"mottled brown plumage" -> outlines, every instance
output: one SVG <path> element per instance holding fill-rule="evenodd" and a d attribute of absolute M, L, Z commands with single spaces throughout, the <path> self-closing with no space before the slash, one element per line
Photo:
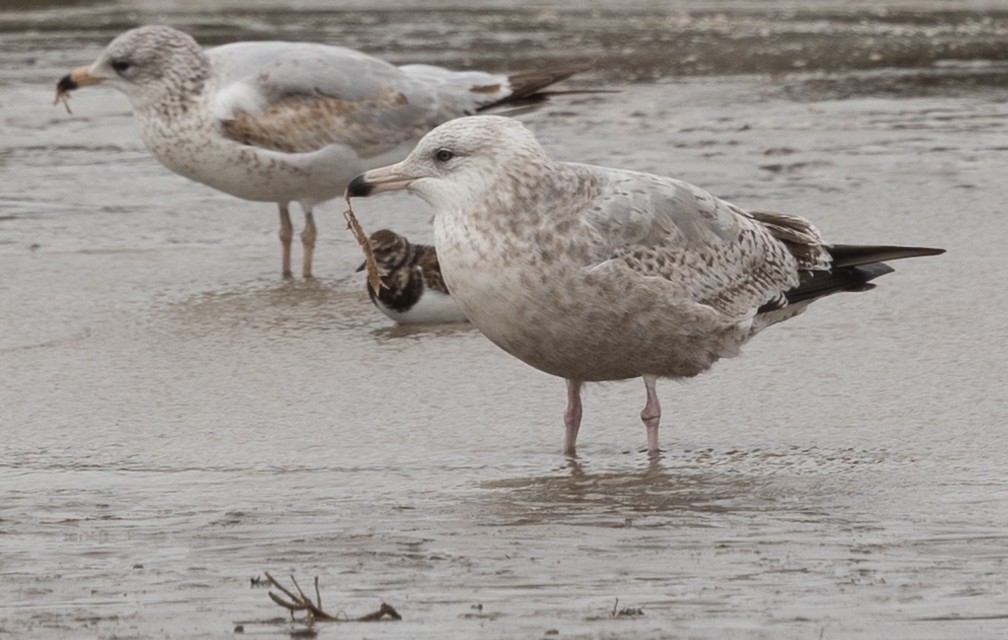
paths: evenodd
<path fill-rule="evenodd" d="M 397 92 L 389 92 L 386 96 L 358 101 L 349 101 L 320 93 L 287 95 L 272 103 L 260 113 L 238 110 L 230 120 L 221 121 L 224 136 L 243 144 L 289 153 L 306 153 L 316 151 L 334 143 L 349 143 L 363 153 L 375 153 L 385 146 L 413 139 L 422 132 L 419 126 L 388 131 L 367 123 L 369 110 L 392 110 L 405 107 L 407 103 L 405 96 Z"/>
<path fill-rule="evenodd" d="M 479 329 L 499 347 L 542 371 L 567 379 L 564 451 L 573 455 L 581 417 L 580 387 L 585 382 L 643 377 L 648 398 L 641 416 L 646 427 L 649 452 L 657 453 L 661 410 L 654 386 L 658 377 L 687 378 L 708 370 L 717 360 L 738 354 L 739 347 L 763 329 L 801 313 L 813 300 L 840 291 L 863 290 L 868 281 L 891 270 L 878 260 L 938 254 L 942 249 L 828 245 L 810 220 L 794 215 L 742 209 L 684 181 L 645 173 L 551 160 L 528 129 L 514 121 L 489 115 L 456 119 L 431 130 L 403 162 L 364 173 L 349 184 L 350 196 L 405 188 L 425 199 L 435 209 L 434 236 L 443 274 L 459 306 Z"/>

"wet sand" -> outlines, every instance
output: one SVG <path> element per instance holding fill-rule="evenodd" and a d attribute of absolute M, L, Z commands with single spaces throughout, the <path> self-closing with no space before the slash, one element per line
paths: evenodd
<path fill-rule="evenodd" d="M 373 1 L 341 14 L 308 2 L 283 12 L 256 0 L 209 13 L 197 3 L 28 4 L 0 10 L 0 168 L 0 585 L 0 638 L 221 638 L 238 623 L 284 614 L 250 578 L 294 574 L 305 587 L 318 575 L 325 609 L 361 615 L 388 601 L 404 621 L 318 626 L 323 638 L 1003 638 L 1008 631 L 1008 487 L 1004 472 L 1008 425 L 1004 176 L 1008 175 L 1005 83 L 1008 16 L 988 3 L 889 3 L 885 11 L 858 4 L 841 11 L 821 2 L 697 4 L 669 13 L 649 3 L 562 5 L 479 3 L 472 9 L 399 12 Z M 50 106 L 55 81 L 71 67 L 89 62 L 112 35 L 134 23 L 171 22 L 209 42 L 269 37 L 335 41 L 394 59 L 506 70 L 588 57 L 598 67 L 568 86 L 620 88 L 620 94 L 570 97 L 524 117 L 555 157 L 674 174 L 743 206 L 807 214 L 833 241 L 942 245 L 945 256 L 902 262 L 868 294 L 834 296 L 752 341 L 742 354 L 692 382 L 662 382 L 664 456 L 649 462 L 638 414 L 645 398 L 638 382 L 589 386 L 577 462 L 560 455 L 564 384 L 505 355 L 469 327 L 397 329 L 367 301 L 355 241 L 343 227 L 339 201 L 320 206 L 315 281 L 280 281 L 275 208 L 225 196 L 169 173 L 143 149 L 124 98 L 109 90 L 83 90 L 72 98 L 73 116 Z M 418 199 L 385 197 L 354 204 L 365 229 L 390 226 L 419 241 L 430 239 L 430 210 Z M 289 625 L 245 624 L 245 636 L 289 638 Z M 616 607 L 643 610 L 640 616 L 611 616 Z"/>

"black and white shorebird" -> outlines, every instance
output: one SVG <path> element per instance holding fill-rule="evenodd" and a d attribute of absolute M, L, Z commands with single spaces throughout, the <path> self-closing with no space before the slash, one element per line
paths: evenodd
<path fill-rule="evenodd" d="M 410 243 L 407 238 L 388 229 L 382 229 L 370 234 L 369 243 L 379 269 L 382 285 L 377 294 L 367 282 L 365 286 L 374 305 L 386 315 L 399 324 L 442 324 L 468 322 L 452 298 L 442 276 L 436 252 L 434 246 Z M 366 263 L 360 266 L 357 271 L 364 271 Z"/>
<path fill-rule="evenodd" d="M 740 346 L 765 327 L 796 316 L 815 300 L 840 291 L 864 291 L 871 280 L 893 270 L 882 261 L 943 253 L 943 249 L 826 244 L 813 224 L 800 216 L 742 209 L 688 183 L 658 175 L 551 160 L 530 131 L 516 121 L 491 115 L 455 119 L 430 131 L 404 161 L 359 175 L 347 186 L 348 197 L 405 189 L 425 199 L 435 209 L 434 238 L 443 276 L 457 304 L 473 324 L 502 349 L 541 370 L 566 379 L 568 395 L 563 450 L 573 456 L 582 414 L 580 390 L 584 382 L 644 378 L 647 402 L 640 416 L 646 426 L 648 450 L 657 454 L 661 407 L 654 388 L 657 378 L 687 378 L 708 370 L 716 360 L 738 354 Z"/>
<path fill-rule="evenodd" d="M 302 275 L 311 278 L 316 229 L 312 208 L 341 194 L 346 182 L 361 171 L 402 158 L 429 129 L 452 118 L 497 107 L 534 104 L 549 94 L 542 89 L 588 67 L 581 64 L 510 75 L 475 71 L 460 72 L 429 65 L 396 66 L 356 50 L 316 43 L 267 41 L 237 42 L 204 50 L 188 34 L 166 26 L 142 26 L 118 35 L 90 66 L 76 68 L 57 83 L 57 99 L 66 100 L 70 90 L 101 83 L 119 90 L 129 98 L 144 144 L 162 164 L 179 174 L 245 200 L 277 203 L 279 210 L 283 276 L 290 277 L 293 230 L 289 212 L 290 203 L 297 202 L 304 212 Z"/>

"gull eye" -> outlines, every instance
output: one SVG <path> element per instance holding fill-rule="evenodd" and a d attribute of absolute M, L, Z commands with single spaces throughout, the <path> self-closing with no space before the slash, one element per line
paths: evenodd
<path fill-rule="evenodd" d="M 114 60 L 111 64 L 112 67 L 116 72 L 121 74 L 126 71 L 132 66 L 129 61 L 121 60 Z"/>
<path fill-rule="evenodd" d="M 435 151 L 434 157 L 437 161 L 443 163 L 448 161 L 452 159 L 455 155 L 452 151 L 443 148 Z"/>

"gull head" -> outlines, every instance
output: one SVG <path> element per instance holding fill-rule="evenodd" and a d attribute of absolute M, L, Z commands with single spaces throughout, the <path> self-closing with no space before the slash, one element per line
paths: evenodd
<path fill-rule="evenodd" d="M 202 50 L 191 36 L 170 27 L 153 25 L 135 28 L 118 35 L 90 66 L 78 67 L 62 78 L 57 84 L 57 97 L 66 96 L 71 91 L 87 85 L 105 84 L 120 90 L 129 98 L 135 109 L 147 107 L 162 107 L 167 104 L 181 101 L 183 96 L 198 94 L 209 74 L 209 62 Z"/>
<path fill-rule="evenodd" d="M 546 153 L 530 131 L 515 119 L 498 116 L 468 116 L 446 122 L 425 135 L 406 159 L 399 163 L 365 172 L 352 180 L 346 190 L 346 197 L 364 197 L 387 191 L 407 190 L 421 197 L 435 208 L 484 202 L 498 194 L 509 192 L 509 182 L 515 187 L 534 188 L 539 175 L 549 163 Z"/>

